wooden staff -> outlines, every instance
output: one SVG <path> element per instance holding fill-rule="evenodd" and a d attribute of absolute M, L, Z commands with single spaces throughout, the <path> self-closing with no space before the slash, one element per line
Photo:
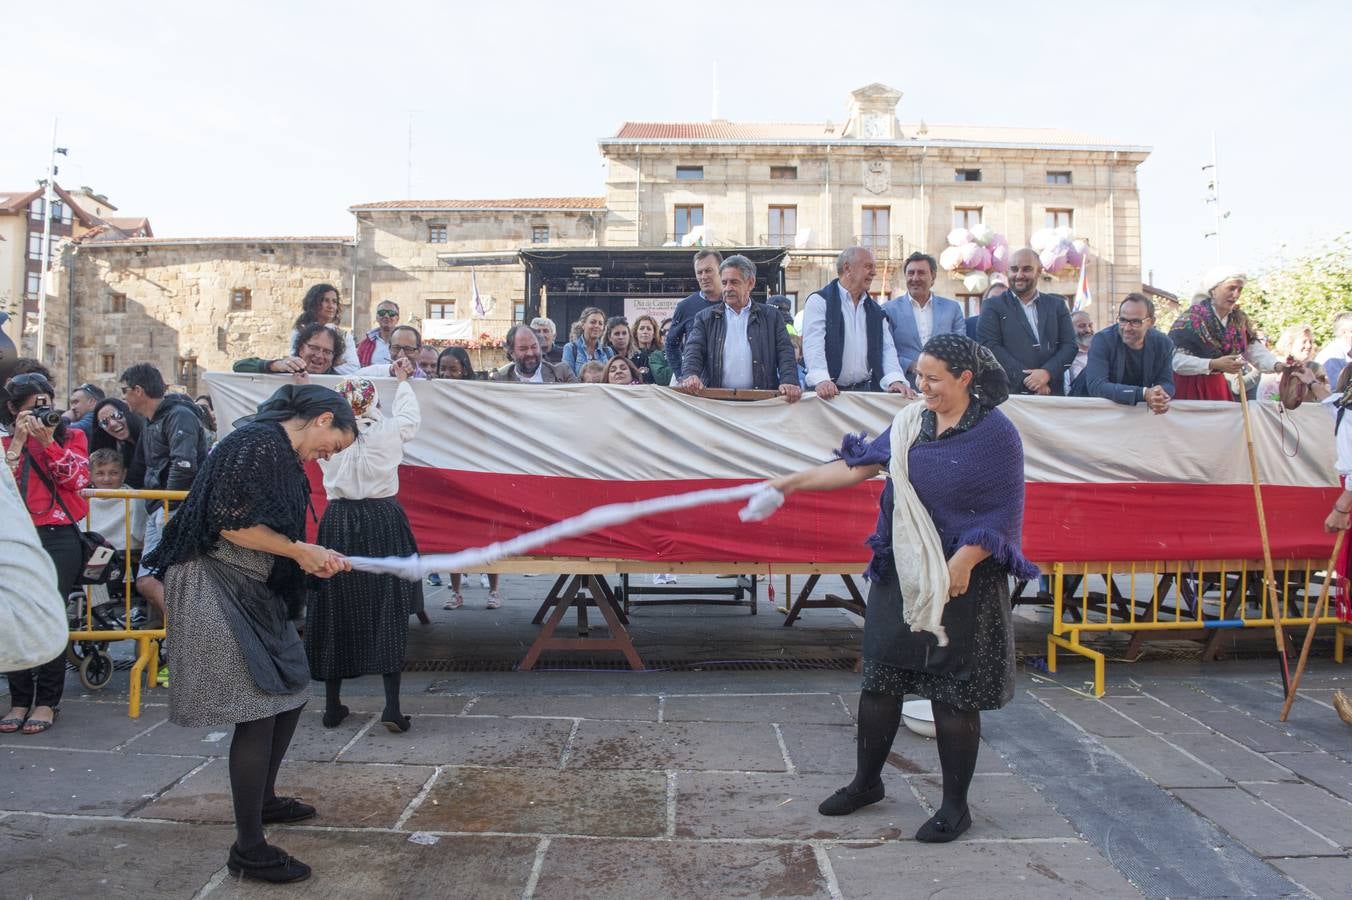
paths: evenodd
<path fill-rule="evenodd" d="M 1264 579 L 1272 610 L 1274 638 L 1279 657 L 1283 692 L 1289 692 L 1290 676 L 1286 643 L 1281 620 L 1281 612 L 1275 586 L 1275 577 L 1253 438 L 1246 389 L 1241 372 L 1236 378 L 1242 411 L 1244 430 L 1264 560 Z"/>
<path fill-rule="evenodd" d="M 1323 585 L 1304 639 L 1296 670 L 1291 679 L 1290 686 L 1280 716 L 1280 721 L 1285 722 L 1296 697 L 1296 693 L 1306 665 L 1316 629 L 1320 619 L 1325 613 L 1331 585 L 1334 579 L 1334 573 L 1346 534 L 1345 530 L 1338 530 L 1335 542 L 1325 573 Z"/>

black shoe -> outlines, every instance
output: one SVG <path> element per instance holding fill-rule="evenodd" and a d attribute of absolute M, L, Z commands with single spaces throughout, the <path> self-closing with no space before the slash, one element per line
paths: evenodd
<path fill-rule="evenodd" d="M 409 731 L 411 727 L 411 718 L 406 715 L 400 715 L 396 719 L 382 718 L 381 723 L 392 733 L 401 733 Z"/>
<path fill-rule="evenodd" d="M 820 814 L 828 816 L 840 816 L 850 814 L 865 806 L 881 801 L 885 796 L 885 790 L 883 784 L 880 780 L 876 786 L 857 793 L 851 792 L 848 787 L 840 789 L 820 804 L 818 810 Z"/>
<path fill-rule="evenodd" d="M 287 883 L 300 881 L 308 878 L 311 874 L 311 867 L 291 857 L 279 848 L 264 844 L 246 854 L 241 852 L 235 844 L 231 846 L 226 868 L 234 875 L 272 883 Z"/>
<path fill-rule="evenodd" d="M 970 809 L 964 811 L 962 815 L 956 822 L 951 824 L 944 818 L 937 814 L 922 825 L 915 835 L 916 841 L 931 843 L 942 843 L 952 841 L 969 829 L 971 825 Z"/>
<path fill-rule="evenodd" d="M 267 824 L 291 823 L 310 819 L 317 815 L 317 811 L 313 806 L 303 803 L 298 798 L 284 797 L 278 797 L 274 801 L 264 804 L 262 811 L 262 823 Z"/>
<path fill-rule="evenodd" d="M 340 705 L 336 710 L 325 710 L 322 715 L 322 723 L 325 728 L 336 728 L 348 716 L 350 712 L 349 708 L 344 705 Z"/>

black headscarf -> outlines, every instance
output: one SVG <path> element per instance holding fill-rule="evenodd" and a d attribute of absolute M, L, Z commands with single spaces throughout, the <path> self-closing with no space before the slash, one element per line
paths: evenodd
<path fill-rule="evenodd" d="M 1009 398 L 1009 385 L 1007 375 L 990 349 L 961 334 L 947 333 L 933 336 L 923 347 L 921 352 L 943 361 L 954 375 L 959 375 L 964 371 L 972 371 L 973 377 L 969 389 L 972 400 L 987 410 L 994 408 Z"/>
<path fill-rule="evenodd" d="M 325 412 L 333 413 L 335 427 L 355 435 L 357 431 L 357 422 L 350 405 L 343 396 L 330 388 L 311 384 L 286 384 L 276 390 L 270 398 L 258 406 L 255 414 L 237 419 L 233 425 L 237 428 L 250 423 L 279 423 L 296 418 L 310 420 Z"/>

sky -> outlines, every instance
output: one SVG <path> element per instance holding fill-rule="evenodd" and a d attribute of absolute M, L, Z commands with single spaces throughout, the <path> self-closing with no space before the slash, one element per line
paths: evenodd
<path fill-rule="evenodd" d="M 380 2 L 111 3 L 68 0 L 59 4 L 7 3 L 0 7 L 0 34 L 8 36 L 0 72 L 0 190 L 27 189 L 45 175 L 56 117 L 62 184 L 93 186 L 128 215 L 148 215 L 160 237 L 349 234 L 351 204 L 409 197 L 434 198 L 600 195 L 605 177 L 596 141 L 626 121 L 699 121 L 711 118 L 713 67 L 717 64 L 720 117 L 736 121 L 841 121 L 850 90 L 877 81 L 904 91 L 897 115 L 904 122 L 1059 127 L 1153 148 L 1138 172 L 1144 269 L 1160 287 L 1177 290 L 1217 259 L 1203 170 L 1216 134 L 1221 178 L 1224 259 L 1254 272 L 1352 228 L 1352 185 L 1342 168 L 1352 141 L 1352 119 L 1343 108 L 1345 35 L 1352 31 L 1352 4 L 1291 2 L 984 3 L 857 2 L 838 7 L 796 1 L 684 7 L 667 3 Z"/>

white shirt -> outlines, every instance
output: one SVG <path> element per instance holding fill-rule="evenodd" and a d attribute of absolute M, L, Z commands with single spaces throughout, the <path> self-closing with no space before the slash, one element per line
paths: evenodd
<path fill-rule="evenodd" d="M 1037 299 L 1039 294 L 1035 293 L 1031 301 L 1025 302 L 1016 296 L 1015 299 L 1019 300 L 1026 318 L 1031 328 L 1035 339 L 1040 342 L 1040 337 L 1037 318 Z"/>
<path fill-rule="evenodd" d="M 373 340 L 375 345 L 371 357 L 370 364 L 387 363 L 387 364 L 392 362 L 388 341 L 380 335 L 378 327 L 366 335 Z"/>
<path fill-rule="evenodd" d="M 329 460 L 319 460 L 325 490 L 329 500 L 340 499 L 358 500 L 389 497 L 397 494 L 399 486 L 398 467 L 403 457 L 403 445 L 416 436 L 420 423 L 420 408 L 412 387 L 406 382 L 401 382 L 396 389 L 392 415 L 387 417 L 374 407 L 357 422 L 361 437 Z"/>
<path fill-rule="evenodd" d="M 915 322 L 921 346 L 928 342 L 933 335 L 934 305 L 932 293 L 924 305 L 907 293 L 907 297 L 910 301 Z"/>
<path fill-rule="evenodd" d="M 350 374 L 365 378 L 378 377 L 394 377 L 390 371 L 393 364 L 390 360 L 383 363 L 374 363 L 351 372 L 343 373 L 339 370 L 341 374 Z M 415 367 L 411 379 L 422 380 L 427 378 L 426 374 L 419 368 Z"/>
<path fill-rule="evenodd" d="M 1340 486 L 1352 475 L 1352 415 L 1345 415 L 1342 427 L 1338 428 L 1335 439 L 1336 455 L 1335 467 L 1340 477 Z M 1335 393 L 1321 402 L 1333 417 L 1336 423 L 1338 410 L 1336 403 L 1342 396 Z"/>
<path fill-rule="evenodd" d="M 533 376 L 528 377 L 523 375 L 519 367 L 514 364 L 514 372 L 519 382 L 524 383 L 543 383 L 542 371 L 545 363 L 542 359 Z"/>
<path fill-rule="evenodd" d="M 855 303 L 843 287 L 839 287 L 839 295 L 831 301 L 841 304 L 844 321 L 844 345 L 842 351 L 841 368 L 837 384 L 846 386 L 870 379 L 867 350 L 867 319 L 863 301 Z M 826 301 L 819 292 L 809 296 L 805 305 L 803 324 L 803 356 L 807 371 L 805 381 L 809 388 L 820 382 L 830 380 L 825 348 L 825 325 Z M 884 372 L 880 381 L 881 388 L 886 391 L 891 384 L 904 378 L 890 328 L 884 323 L 881 330 L 883 339 L 882 358 Z"/>
<path fill-rule="evenodd" d="M 128 550 L 127 537 L 127 507 L 131 508 L 130 550 L 140 549 L 143 545 L 147 511 L 144 503 L 133 501 L 129 503 L 121 499 L 109 499 L 91 498 L 89 502 L 90 514 L 90 528 L 104 537 L 117 550 Z M 120 490 L 131 490 L 127 485 L 122 485 Z"/>
<path fill-rule="evenodd" d="M 1194 356 L 1181 349 L 1176 349 L 1172 359 L 1172 368 L 1175 373 L 1183 375 L 1202 375 L 1211 374 L 1210 360 Z M 1243 356 L 1261 372 L 1271 372 L 1277 363 L 1277 357 L 1257 340 L 1250 342 Z M 1223 328 L 1228 324 L 1229 315 L 1219 319 Z"/>
<path fill-rule="evenodd" d="M 66 614 L 66 599 L 58 591 L 57 574 L 51 558 L 43 547 L 8 466 L 0 467 L 0 559 L 4 559 L 4 578 L 0 580 L 0 671 L 22 670 L 42 664 L 60 655 L 68 642 L 69 624 Z"/>
<path fill-rule="evenodd" d="M 723 348 L 723 361 L 722 382 L 719 387 L 733 389 L 748 389 L 754 386 L 754 377 L 751 350 L 748 335 L 748 325 L 752 304 L 748 301 L 739 312 L 725 303 L 725 334 Z"/>

